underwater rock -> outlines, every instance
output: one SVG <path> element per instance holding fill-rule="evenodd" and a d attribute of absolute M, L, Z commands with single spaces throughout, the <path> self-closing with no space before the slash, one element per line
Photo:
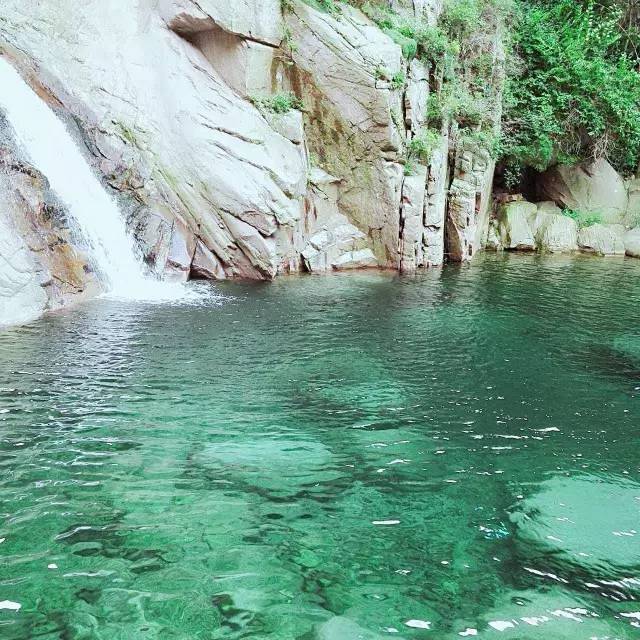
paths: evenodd
<path fill-rule="evenodd" d="M 587 573 L 591 576 L 609 578 L 618 576 L 629 577 L 635 572 L 640 578 L 640 485 L 624 479 L 602 479 L 586 476 L 572 477 L 555 477 L 541 484 L 540 490 L 523 501 L 510 518 L 516 527 L 518 541 L 535 551 L 540 550 L 558 566 Z"/>

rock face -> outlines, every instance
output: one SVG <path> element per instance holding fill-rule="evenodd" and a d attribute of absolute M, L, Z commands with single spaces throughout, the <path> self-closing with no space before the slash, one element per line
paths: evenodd
<path fill-rule="evenodd" d="M 446 225 L 446 235 L 447 239 L 446 252 L 451 260 L 461 262 L 469 261 L 481 247 L 485 240 L 488 231 L 489 217 L 492 199 L 491 195 L 494 169 L 494 163 L 487 150 L 475 144 L 461 141 L 456 149 L 453 177 L 448 197 L 448 215 Z"/>
<path fill-rule="evenodd" d="M 100 1 L 43 3 L 38 0 L 6 0 L 0 4 L 0 51 L 69 126 L 86 158 L 120 206 L 150 268 L 167 279 L 232 278 L 271 279 L 282 273 L 305 270 L 315 272 L 378 266 L 410 272 L 449 260 L 468 261 L 479 249 L 487 233 L 493 163 L 486 150 L 459 135 L 455 126 L 445 121 L 431 157 L 405 176 L 408 141 L 425 132 L 429 94 L 437 80 L 427 62 L 405 59 L 399 46 L 359 10 L 344 4 L 338 16 L 299 0 L 239 0 L 144 0 L 117 12 Z M 23 224 L 25 213 L 15 203 L 8 207 L 13 233 L 29 250 L 34 273 L 49 273 L 56 286 L 45 285 L 46 309 L 62 304 L 97 285 L 76 238 L 68 234 L 59 244 L 69 255 L 51 268 L 40 259 Z M 393 0 L 391 9 L 434 25 L 444 3 L 439 0 Z M 291 91 L 305 105 L 303 109 L 276 106 Z M 10 126 L 0 121 L 0 134 Z"/>
<path fill-rule="evenodd" d="M 604 223 L 622 223 L 627 213 L 629 201 L 627 189 L 622 178 L 605 159 L 600 159 L 590 164 L 577 166 L 557 165 L 540 176 L 537 187 L 540 196 L 568 208 L 585 213 L 595 213 L 601 215 Z"/>
<path fill-rule="evenodd" d="M 26 245 L 9 220 L 7 211 L 0 210 L 0 326 L 28 322 L 38 317 L 46 309 L 47 297 L 38 278 L 37 269 Z"/>

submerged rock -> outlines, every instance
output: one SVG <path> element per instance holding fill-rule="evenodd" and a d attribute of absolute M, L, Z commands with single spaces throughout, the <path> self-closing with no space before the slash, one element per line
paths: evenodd
<path fill-rule="evenodd" d="M 624 479 L 604 479 L 588 476 L 573 477 L 555 477 L 541 484 L 539 491 L 522 502 L 518 511 L 513 513 L 511 518 L 515 525 L 519 542 L 540 550 L 556 564 L 586 572 L 595 577 L 632 576 L 635 571 L 640 578 L 640 485 Z"/>
<path fill-rule="evenodd" d="M 478 622 L 464 620 L 458 626 L 462 629 L 462 633 L 452 634 L 451 638 L 463 635 L 465 627 L 475 629 L 477 638 L 497 638 L 509 640 L 539 640 L 543 639 L 564 640 L 574 640 L 578 638 L 626 638 L 631 629 L 629 623 L 611 616 L 606 620 L 598 613 L 592 610 L 588 601 L 557 588 L 552 588 L 547 590 L 527 590 L 507 592 L 494 608 Z"/>

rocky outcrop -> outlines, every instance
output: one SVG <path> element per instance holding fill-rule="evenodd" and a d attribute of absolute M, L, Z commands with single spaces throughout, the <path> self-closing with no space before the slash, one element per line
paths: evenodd
<path fill-rule="evenodd" d="M 535 250 L 544 253 L 570 253 L 578 250 L 604 256 L 624 255 L 626 249 L 628 255 L 635 255 L 636 249 L 640 254 L 640 234 L 633 230 L 626 233 L 623 225 L 615 224 L 594 224 L 580 228 L 574 219 L 564 214 L 551 202 L 546 201 L 536 204 L 521 200 L 514 200 L 500 205 L 496 219 L 491 223 L 486 246 L 492 250 L 504 249 L 530 251 Z"/>
<path fill-rule="evenodd" d="M 123 11 L 114 11 L 99 1 L 43 3 L 36 0 L 5 0 L 0 7 L 0 51 L 66 122 L 85 156 L 119 204 L 150 269 L 168 279 L 211 278 L 273 279 L 278 274 L 303 270 L 317 272 L 376 266 L 410 272 L 449 260 L 468 261 L 480 248 L 488 229 L 493 160 L 470 130 L 463 135 L 445 117 L 432 157 L 410 158 L 408 142 L 425 133 L 430 92 L 443 89 L 432 64 L 417 58 L 406 60 L 399 45 L 359 10 L 344 3 L 336 13 L 300 0 L 243 0 L 231 3 L 218 0 L 144 0 Z M 54 306 L 95 283 L 77 238 L 70 236 L 60 243 L 77 262 L 74 272 L 64 275 L 70 292 L 48 292 L 46 306 Z M 444 3 L 439 0 L 392 0 L 390 9 L 434 25 Z M 488 45 L 497 68 L 502 63 L 498 37 Z M 498 96 L 502 81 L 497 73 L 494 90 Z M 16 231 L 29 248 L 28 233 Z"/>
<path fill-rule="evenodd" d="M 8 146 L 0 146 L 0 325 L 18 324 L 35 319 L 45 311 L 67 305 L 98 290 L 94 275 L 85 255 L 77 249 L 65 212 L 50 189 L 46 179 L 25 161 L 16 150 Z"/>
<path fill-rule="evenodd" d="M 339 210 L 338 201 L 339 180 L 318 168 L 314 168 L 310 175 L 310 191 L 307 201 L 307 214 L 304 219 L 310 226 L 308 233 L 309 240 L 302 251 L 302 255 L 306 269 L 312 273 L 320 273 L 332 270 L 371 267 L 376 267 L 378 263 L 370 248 L 368 248 L 365 234 L 352 224 L 348 220 Z"/>
<path fill-rule="evenodd" d="M 44 312 L 47 302 L 47 297 L 41 285 L 41 280 L 38 275 L 38 269 L 25 243 L 15 229 L 6 210 L 0 209 L 0 326 L 28 322 L 36 318 Z"/>
<path fill-rule="evenodd" d="M 446 252 L 449 259 L 459 262 L 468 261 L 479 251 L 486 238 L 492 202 L 492 189 L 494 168 L 495 164 L 487 150 L 473 142 L 468 142 L 463 139 L 456 148 L 452 183 L 448 195 L 448 214 L 446 226 Z"/>
<path fill-rule="evenodd" d="M 30 65 L 38 66 L 38 76 L 80 124 L 94 157 L 92 161 L 122 195 L 124 204 L 136 212 L 134 223 L 145 230 L 178 224 L 216 256 L 227 275 L 267 279 L 288 268 L 286 257 L 289 253 L 286 232 L 278 233 L 281 227 L 292 229 L 300 220 L 306 184 L 306 165 L 297 146 L 274 130 L 255 107 L 237 95 L 189 38 L 213 26 L 254 34 L 253 25 L 246 26 L 237 13 L 225 19 L 221 3 L 167 3 L 160 14 L 153 3 L 143 2 L 125 12 L 112 11 L 96 0 L 84 3 L 60 2 L 54 8 L 40 2 L 7 0 L 0 8 L 0 35 L 7 51 L 25 51 L 30 59 L 15 55 L 14 62 L 28 74 Z M 167 254 L 170 235 L 165 233 L 162 247 L 142 242 L 149 258 L 163 271 L 162 257 Z M 260 13 L 255 2 L 244 15 L 253 22 Z M 51 38 L 48 31 L 53 11 L 56 15 L 56 38 Z M 258 35 L 267 42 L 276 36 Z"/>
<path fill-rule="evenodd" d="M 538 195 L 559 205 L 586 214 L 599 214 L 604 222 L 614 224 L 623 222 L 627 214 L 629 203 L 627 189 L 622 178 L 605 159 L 601 158 L 590 164 L 574 166 L 566 165 L 557 165 L 542 174 L 537 181 Z"/>
<path fill-rule="evenodd" d="M 404 132 L 400 115 L 402 92 L 391 87 L 390 78 L 404 70 L 401 49 L 360 12 L 344 5 L 339 16 L 315 10 L 305 3 L 296 1 L 286 16 L 286 25 L 296 46 L 291 52 L 293 88 L 305 105 L 305 133 L 310 152 L 324 170 L 340 179 L 339 200 L 340 209 L 366 236 L 381 266 L 399 268 L 400 205 L 403 176 L 400 158 L 403 148 Z"/>

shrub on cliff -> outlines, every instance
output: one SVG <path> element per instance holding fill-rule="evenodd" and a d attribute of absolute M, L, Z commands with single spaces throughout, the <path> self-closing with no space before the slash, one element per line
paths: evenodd
<path fill-rule="evenodd" d="M 640 77 L 637 52 L 638 32 L 623 26 L 627 15 L 615 0 L 519 0 L 519 14 L 515 36 L 516 69 L 509 82 L 505 98 L 502 150 L 507 166 L 530 166 L 540 171 L 555 163 L 572 163 L 604 156 L 622 173 L 634 172 L 640 158 Z"/>

